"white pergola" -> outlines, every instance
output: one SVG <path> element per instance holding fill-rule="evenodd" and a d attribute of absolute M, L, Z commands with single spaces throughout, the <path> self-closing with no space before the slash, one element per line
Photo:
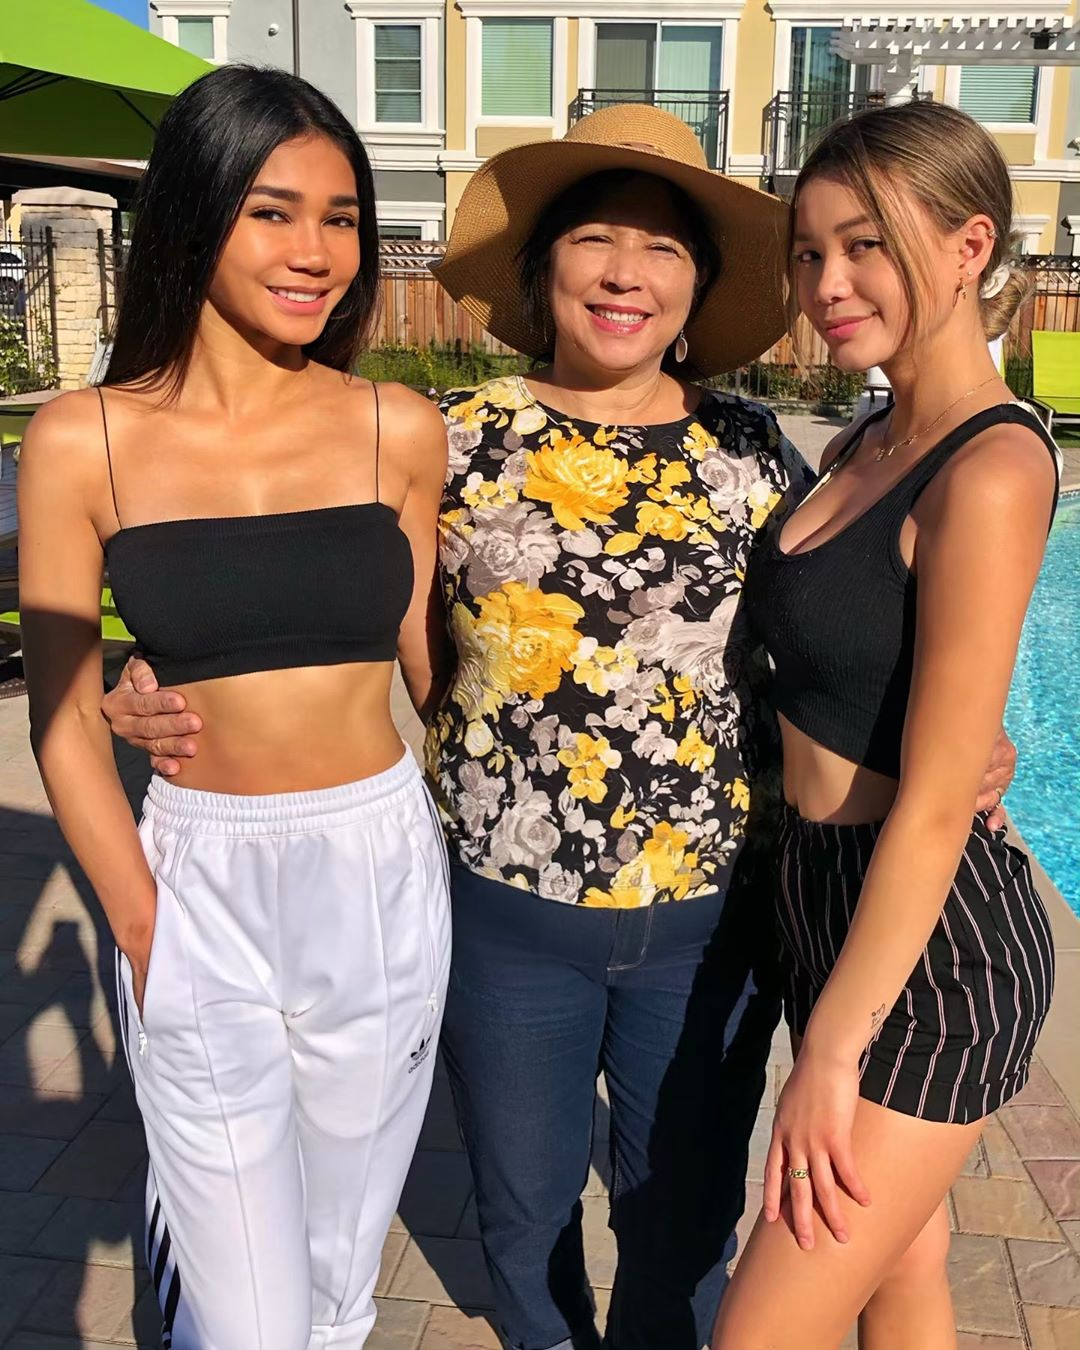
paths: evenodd
<path fill-rule="evenodd" d="M 1080 22 L 1065 13 L 1065 4 L 1060 1 L 1039 12 L 1019 13 L 1011 7 L 980 6 L 982 13 L 962 13 L 965 6 L 930 4 L 896 16 L 847 15 L 832 42 L 832 50 L 851 63 L 875 65 L 881 70 L 882 88 L 891 102 L 910 97 L 917 87 L 920 65 L 951 66 L 1034 64 L 1052 66 L 1080 65 Z"/>

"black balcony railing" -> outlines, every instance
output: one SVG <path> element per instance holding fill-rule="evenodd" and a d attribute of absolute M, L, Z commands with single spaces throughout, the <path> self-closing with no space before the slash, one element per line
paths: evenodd
<path fill-rule="evenodd" d="M 622 103 L 645 103 L 662 108 L 678 117 L 691 128 L 701 144 L 710 167 L 722 170 L 726 167 L 729 95 L 727 91 L 711 91 L 596 89 L 580 90 L 570 106 L 569 117 L 571 124 L 599 109 Z"/>
<path fill-rule="evenodd" d="M 884 105 L 885 94 L 877 92 L 799 92 L 785 91 L 777 94 L 764 109 L 763 145 L 765 160 L 765 176 L 774 192 L 778 187 L 777 178 L 797 174 L 817 136 L 835 121 L 849 117 L 866 108 Z"/>

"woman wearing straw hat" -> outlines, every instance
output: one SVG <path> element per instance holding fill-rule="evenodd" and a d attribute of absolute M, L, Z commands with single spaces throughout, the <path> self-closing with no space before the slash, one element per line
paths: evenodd
<path fill-rule="evenodd" d="M 520 1350 L 600 1346 L 583 1254 L 581 1193 L 589 1176 L 596 1074 L 603 1071 L 610 1101 L 611 1219 L 619 1248 L 605 1342 L 613 1350 L 698 1350 L 708 1339 L 743 1205 L 748 1149 L 778 1010 L 767 897 L 753 883 L 751 818 L 766 815 L 763 770 L 773 762 L 773 723 L 760 695 L 761 665 L 740 621 L 740 589 L 748 557 L 771 512 L 810 475 L 764 407 L 690 383 L 752 359 L 782 334 L 786 212 L 781 202 L 710 172 L 694 134 L 673 116 L 648 106 L 624 105 L 588 116 L 562 140 L 513 148 L 488 161 L 465 189 L 439 281 L 498 338 L 546 363 L 532 374 L 445 396 L 451 462 L 441 515 L 442 588 L 457 664 L 439 701 L 440 624 L 432 623 L 431 686 L 409 688 L 417 707 L 436 705 L 426 753 L 453 858 L 454 960 L 442 1042 L 476 1185 L 479 1226 L 504 1340 Z M 158 753 L 194 753 L 197 722 L 132 716 L 166 709 L 128 684 L 105 701 L 115 729 Z"/>

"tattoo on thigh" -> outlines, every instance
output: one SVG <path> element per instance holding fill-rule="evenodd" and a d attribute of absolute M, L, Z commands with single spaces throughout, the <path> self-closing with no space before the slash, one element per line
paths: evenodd
<path fill-rule="evenodd" d="M 876 1032 L 884 1019 L 886 1012 L 886 1005 L 884 1003 L 871 1014 L 871 1026 L 872 1032 Z"/>

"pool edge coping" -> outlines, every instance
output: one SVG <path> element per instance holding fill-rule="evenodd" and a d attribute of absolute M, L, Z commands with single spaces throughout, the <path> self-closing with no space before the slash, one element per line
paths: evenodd
<path fill-rule="evenodd" d="M 1009 834 L 1024 850 L 1030 858 L 1034 882 L 1048 914 L 1054 943 L 1056 968 L 1054 992 L 1050 1010 L 1036 1049 L 1036 1054 L 1053 1079 L 1074 1112 L 1080 1117 L 1080 918 L 1072 910 L 1039 861 L 1037 855 L 1024 839 L 1014 820 L 1009 817 Z"/>

